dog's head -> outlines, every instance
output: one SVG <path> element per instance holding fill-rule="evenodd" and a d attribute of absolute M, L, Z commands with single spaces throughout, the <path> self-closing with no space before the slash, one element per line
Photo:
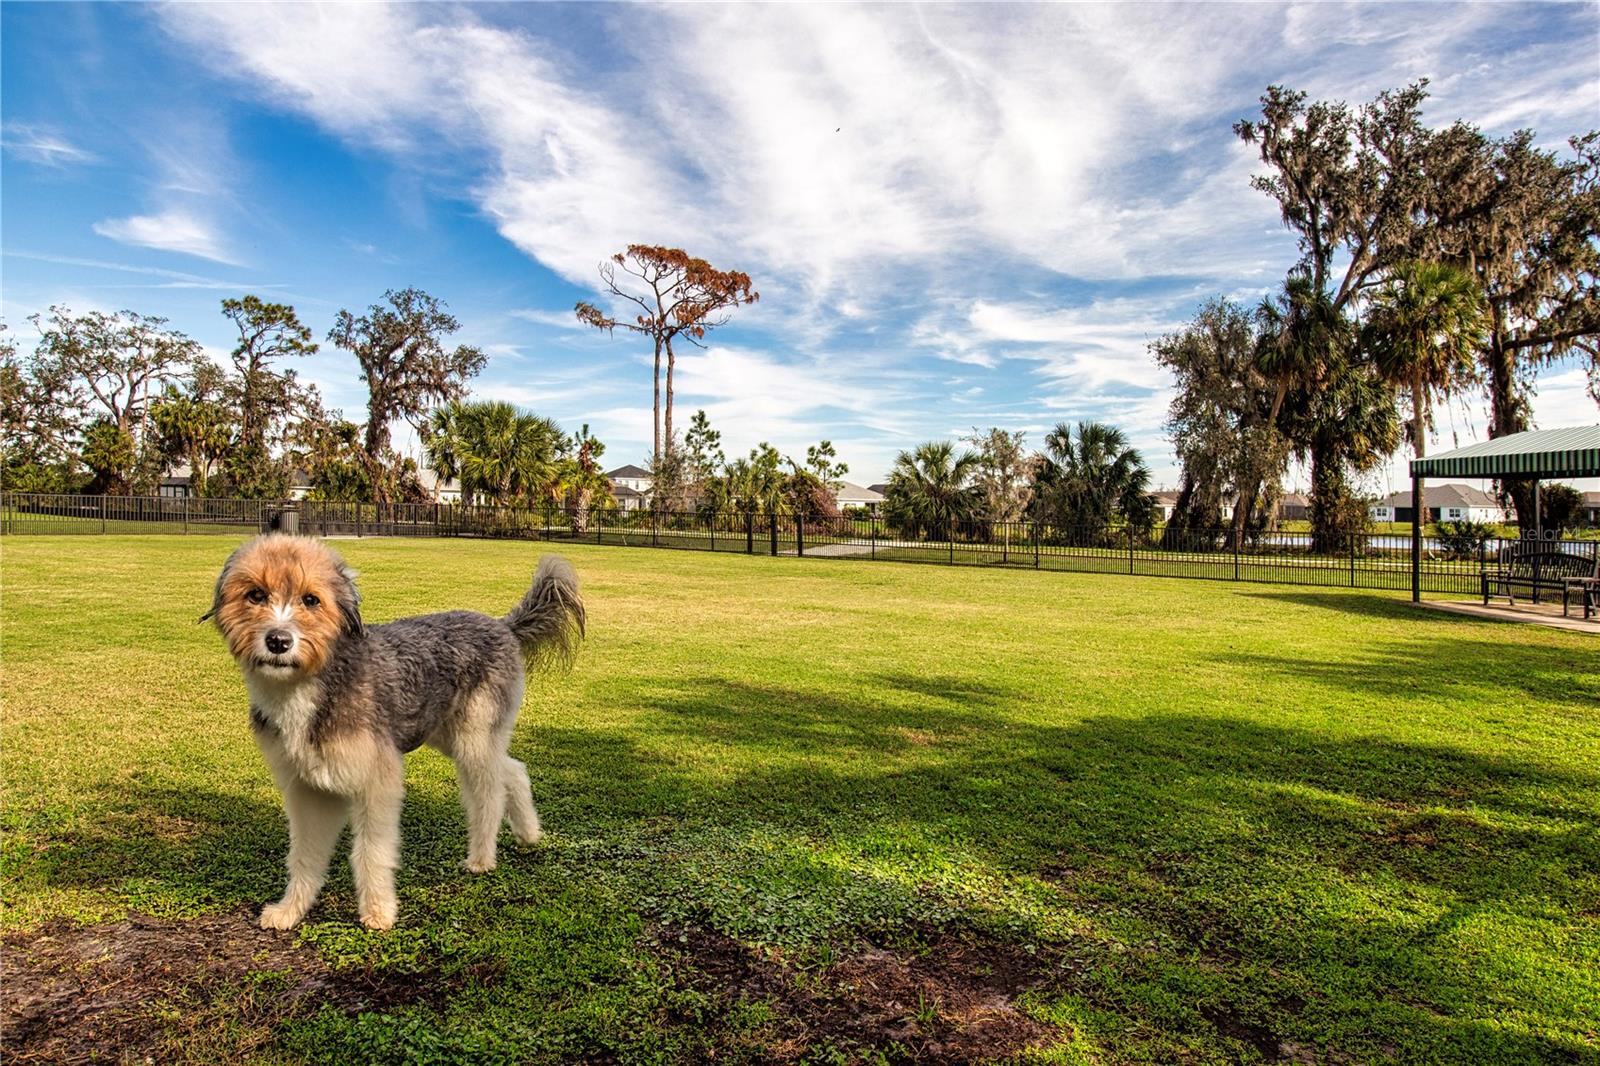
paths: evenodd
<path fill-rule="evenodd" d="M 363 633 L 354 572 L 336 554 L 314 539 L 273 533 L 244 544 L 229 557 L 217 579 L 212 607 L 200 620 L 213 619 L 243 670 L 276 681 L 287 681 L 321 672 L 338 640 Z"/>

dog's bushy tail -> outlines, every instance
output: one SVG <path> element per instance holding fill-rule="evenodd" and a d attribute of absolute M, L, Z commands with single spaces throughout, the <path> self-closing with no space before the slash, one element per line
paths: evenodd
<path fill-rule="evenodd" d="M 530 588 L 522 600 L 504 619 L 531 662 L 570 665 L 585 631 L 586 615 L 576 573 L 568 562 L 559 556 L 547 555 L 541 559 Z"/>

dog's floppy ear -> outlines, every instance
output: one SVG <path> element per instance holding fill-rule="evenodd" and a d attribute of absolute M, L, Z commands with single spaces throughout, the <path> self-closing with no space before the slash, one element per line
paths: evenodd
<path fill-rule="evenodd" d="M 336 598 L 337 605 L 343 620 L 343 631 L 347 636 L 358 637 L 364 635 L 365 629 L 360 612 L 360 595 L 355 582 L 357 572 L 341 561 L 337 564 L 337 571 L 340 583 Z"/>
<path fill-rule="evenodd" d="M 244 546 L 233 552 L 225 562 L 216 580 L 214 588 L 213 601 L 210 609 L 197 619 L 197 623 L 203 623 L 213 618 L 221 609 L 224 586 L 233 568 L 244 550 Z"/>

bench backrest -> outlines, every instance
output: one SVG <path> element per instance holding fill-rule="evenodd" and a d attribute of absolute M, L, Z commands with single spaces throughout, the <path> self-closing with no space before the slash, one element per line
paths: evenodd
<path fill-rule="evenodd" d="M 1600 552 L 1593 556 L 1554 550 L 1527 550 L 1508 549 L 1502 559 L 1502 567 L 1514 575 L 1533 575 L 1536 571 L 1540 577 L 1556 580 L 1569 577 L 1591 577 L 1600 576 Z"/>

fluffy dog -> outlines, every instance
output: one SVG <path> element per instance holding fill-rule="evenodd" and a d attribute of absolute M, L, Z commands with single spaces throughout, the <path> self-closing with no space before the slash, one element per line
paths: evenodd
<path fill-rule="evenodd" d="M 217 580 L 210 612 L 242 672 L 249 693 L 251 728 L 282 795 L 290 830 L 287 889 L 280 900 L 263 908 L 260 925 L 285 930 L 299 923 L 319 893 L 346 819 L 354 826 L 351 858 L 361 923 L 372 929 L 390 929 L 397 917 L 394 875 L 399 863 L 404 754 L 426 743 L 454 760 L 469 828 L 466 869 L 478 873 L 495 867 L 498 827 L 507 819 L 516 838 L 532 844 L 542 833 L 524 765 L 506 754 L 509 738 L 523 698 L 526 664 L 546 659 L 570 660 L 583 633 L 586 614 L 572 567 L 554 555 L 541 559 L 530 590 L 504 619 L 461 610 L 368 626 L 362 622 L 354 573 L 334 552 L 312 538 L 273 534 L 249 542 L 230 555 Z"/>

